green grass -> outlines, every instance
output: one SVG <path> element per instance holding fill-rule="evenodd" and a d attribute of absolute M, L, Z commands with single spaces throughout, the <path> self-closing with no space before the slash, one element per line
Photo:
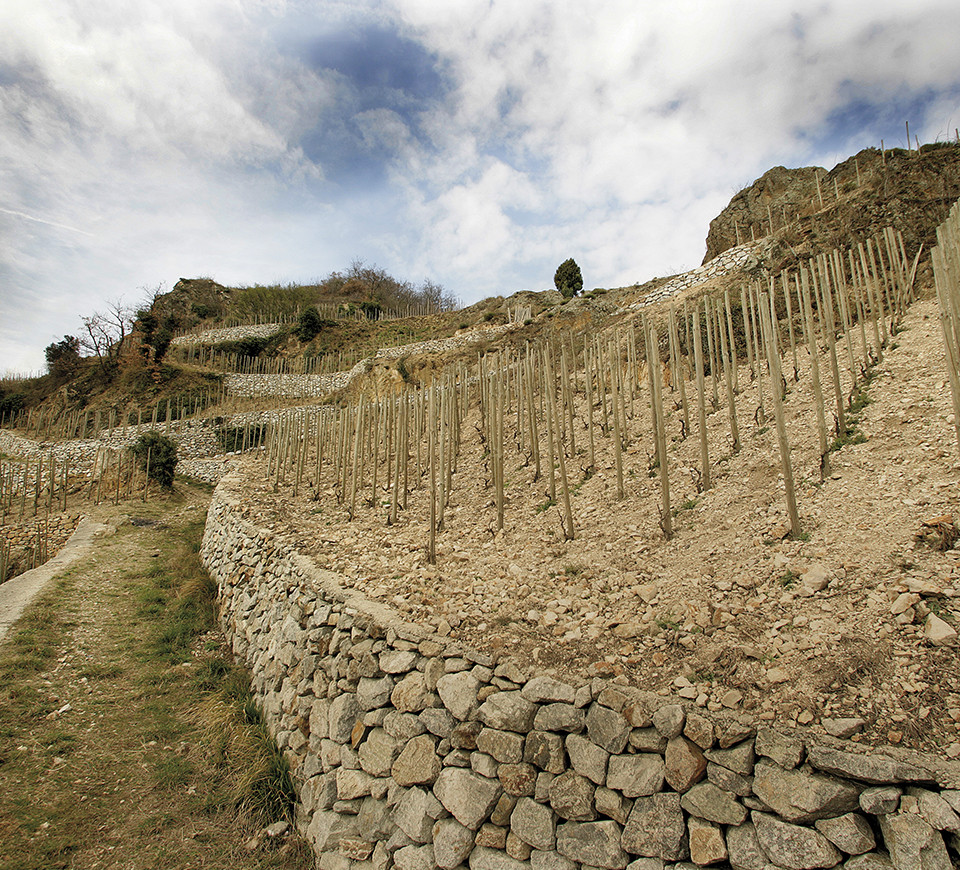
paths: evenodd
<path fill-rule="evenodd" d="M 301 840 L 273 841 L 250 853 L 242 846 L 263 823 L 292 816 L 293 780 L 249 693 L 249 675 L 227 659 L 222 640 L 215 642 L 214 586 L 200 565 L 198 552 L 203 523 L 183 518 L 189 514 L 175 493 L 137 508 L 143 518 L 162 521 L 152 526 L 118 522 L 118 531 L 51 587 L 0 645 L 0 868 L 22 870 L 103 866 L 139 866 L 170 870 L 186 867 L 277 868 L 303 870 L 314 865 L 309 849 Z M 226 723 L 205 721 L 201 715 L 211 698 L 233 711 Z"/>
<path fill-rule="evenodd" d="M 789 569 L 779 578 L 780 585 L 787 589 L 791 589 L 795 587 L 799 579 L 799 575 Z"/>
<path fill-rule="evenodd" d="M 658 615 L 655 619 L 655 624 L 663 630 L 678 631 L 680 628 L 680 622 L 672 613 L 669 612 Z"/>
<path fill-rule="evenodd" d="M 865 388 L 873 376 L 871 371 L 865 379 L 863 385 L 854 397 L 850 401 L 846 410 L 844 431 L 836 436 L 829 446 L 829 452 L 835 452 L 849 445 L 864 443 L 868 440 L 863 432 L 858 428 L 863 411 L 872 401 Z"/>

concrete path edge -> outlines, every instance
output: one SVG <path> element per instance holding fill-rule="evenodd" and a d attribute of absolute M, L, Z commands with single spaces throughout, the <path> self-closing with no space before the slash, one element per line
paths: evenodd
<path fill-rule="evenodd" d="M 63 547 L 56 555 L 45 563 L 18 576 L 0 584 L 0 643 L 4 640 L 7 634 L 29 605 L 52 579 L 64 571 L 91 550 L 96 536 L 106 530 L 107 526 L 84 517 Z"/>

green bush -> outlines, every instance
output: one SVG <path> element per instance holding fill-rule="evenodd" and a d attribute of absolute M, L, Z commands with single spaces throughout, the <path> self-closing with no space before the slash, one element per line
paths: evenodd
<path fill-rule="evenodd" d="M 559 265 L 555 273 L 554 281 L 556 289 L 567 299 L 577 296 L 583 288 L 583 280 L 580 268 L 573 259 L 569 258 Z"/>
<path fill-rule="evenodd" d="M 378 320 L 382 311 L 382 307 L 375 302 L 367 301 L 360 302 L 360 309 L 368 320 Z"/>
<path fill-rule="evenodd" d="M 315 306 L 311 306 L 302 311 L 298 319 L 297 325 L 294 331 L 297 338 L 302 342 L 310 342 L 320 331 L 324 322 Z"/>
<path fill-rule="evenodd" d="M 65 335 L 63 340 L 48 345 L 45 350 L 45 356 L 48 370 L 57 382 L 68 380 L 75 375 L 80 362 L 80 341 L 75 336 Z"/>
<path fill-rule="evenodd" d="M 26 397 L 23 393 L 16 393 L 6 394 L 0 389 L 0 417 L 9 414 L 11 416 L 19 412 L 24 408 Z"/>
<path fill-rule="evenodd" d="M 219 342 L 214 346 L 214 350 L 220 353 L 231 354 L 235 354 L 242 357 L 258 357 L 272 342 L 274 338 L 269 338 L 257 336 L 249 336 L 244 338 L 232 341 Z"/>
<path fill-rule="evenodd" d="M 175 470 L 178 460 L 176 443 L 171 439 L 154 430 L 140 436 L 133 446 L 132 451 L 143 469 L 147 468 L 149 455 L 149 477 L 155 480 L 163 486 L 168 488 L 172 486 Z"/>

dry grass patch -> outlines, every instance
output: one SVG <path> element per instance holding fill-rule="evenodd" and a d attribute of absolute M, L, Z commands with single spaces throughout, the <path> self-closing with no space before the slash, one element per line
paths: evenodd
<path fill-rule="evenodd" d="M 158 522 L 135 525 L 117 509 L 104 517 L 118 529 L 64 577 L 33 607 L 0 648 L 0 866 L 8 870 L 111 867 L 154 868 L 213 867 L 249 868 L 312 868 L 313 854 L 299 838 L 254 838 L 265 823 L 292 816 L 289 774 L 246 692 L 248 675 L 228 661 L 214 621 L 214 588 L 197 558 L 206 498 L 191 487 L 180 487 L 169 498 L 136 507 L 138 518 Z"/>

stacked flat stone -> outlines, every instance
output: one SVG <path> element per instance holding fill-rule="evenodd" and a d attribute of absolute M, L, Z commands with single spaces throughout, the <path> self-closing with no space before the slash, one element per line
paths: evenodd
<path fill-rule="evenodd" d="M 230 466 L 230 454 L 223 454 L 218 437 L 224 418 L 200 418 L 158 423 L 154 426 L 149 423 L 101 430 L 98 439 L 77 439 L 62 441 L 37 441 L 23 437 L 11 431 L 0 429 L 0 451 L 25 458 L 54 456 L 58 463 L 69 462 L 72 475 L 89 475 L 93 474 L 98 454 L 103 448 L 124 449 L 132 447 L 140 436 L 149 431 L 159 431 L 178 444 L 178 472 L 209 483 L 218 483 Z M 282 418 L 305 413 L 316 414 L 334 413 L 331 408 L 320 407 L 307 410 L 294 408 L 268 411 L 246 412 L 230 416 L 226 421 L 227 425 L 238 428 L 274 425 Z M 28 490 L 33 484 L 34 466 L 25 465 Z"/>
<path fill-rule="evenodd" d="M 223 383 L 227 393 L 232 397 L 243 398 L 272 397 L 303 398 L 320 398 L 328 395 L 349 385 L 352 376 L 348 371 L 329 374 L 251 374 L 231 373 L 224 376 Z"/>
<path fill-rule="evenodd" d="M 482 327 L 444 339 L 435 339 L 399 346 L 380 349 L 372 356 L 360 360 L 348 371 L 329 374 L 250 374 L 236 373 L 225 375 L 224 384 L 229 394 L 236 397 L 260 397 L 279 396 L 293 398 L 318 398 L 347 387 L 356 379 L 367 373 L 377 362 L 399 359 L 407 356 L 455 351 L 497 337 L 508 331 L 518 328 L 518 323 Z"/>
<path fill-rule="evenodd" d="M 635 310 L 656 304 L 678 294 L 682 291 L 735 271 L 748 270 L 757 264 L 757 254 L 764 242 L 749 242 L 726 250 L 707 263 L 671 279 L 643 298 L 630 306 L 630 310 Z"/>
<path fill-rule="evenodd" d="M 249 338 L 258 338 L 269 339 L 288 326 L 280 322 L 255 325 L 245 325 L 206 330 L 175 337 L 169 344 L 176 346 L 187 346 L 208 345 L 231 341 L 237 341 Z"/>
<path fill-rule="evenodd" d="M 221 426 L 214 418 L 171 421 L 169 425 L 163 422 L 152 425 L 148 423 L 102 430 L 97 439 L 76 439 L 60 441 L 35 441 L 18 435 L 8 430 L 0 430 L 0 450 L 22 457 L 31 457 L 53 455 L 59 461 L 69 460 L 72 466 L 91 466 L 99 450 L 104 448 L 121 449 L 132 447 L 139 437 L 149 431 L 157 431 L 168 436 L 178 444 L 178 456 L 193 458 L 207 458 L 221 453 L 217 436 Z"/>
<path fill-rule="evenodd" d="M 47 514 L 41 517 L 34 517 L 20 521 L 9 519 L 7 523 L 0 526 L 0 540 L 13 549 L 16 562 L 18 550 L 25 555 L 31 553 L 37 554 L 38 541 L 42 539 L 43 544 L 42 549 L 48 559 L 56 555 L 76 529 L 81 517 L 77 512 Z M 0 582 L 10 578 L 0 577 Z"/>
<path fill-rule="evenodd" d="M 463 866 L 476 870 L 660 870 L 667 866 L 730 866 L 738 870 L 810 870 L 843 865 L 850 870 L 949 870 L 960 848 L 960 764 L 924 755 L 907 761 L 834 738 L 807 739 L 736 720 L 712 721 L 664 698 L 597 680 L 579 686 L 530 673 L 405 622 L 386 606 L 338 586 L 338 576 L 279 546 L 268 532 L 240 517 L 239 478 L 228 476 L 218 487 L 209 510 L 201 557 L 220 588 L 221 617 L 234 651 L 252 669 L 254 691 L 300 786 L 299 825 L 314 846 L 322 870 L 454 870 Z"/>

